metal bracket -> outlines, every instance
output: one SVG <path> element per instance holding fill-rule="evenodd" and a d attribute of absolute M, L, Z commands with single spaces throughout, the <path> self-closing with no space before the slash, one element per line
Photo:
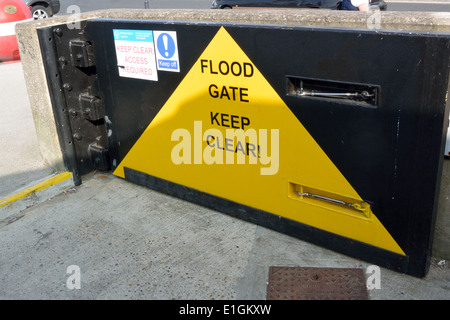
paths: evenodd
<path fill-rule="evenodd" d="M 105 171 L 110 169 L 110 165 L 109 161 L 108 150 L 100 146 L 95 143 L 94 143 L 90 145 L 89 144 L 88 150 L 89 150 L 94 167 L 99 170 Z"/>
<path fill-rule="evenodd" d="M 88 93 L 83 93 L 79 95 L 81 109 L 85 118 L 86 119 L 92 121 L 97 121 L 103 119 L 105 115 L 102 101 L 99 97 L 93 96 Z"/>
<path fill-rule="evenodd" d="M 83 68 L 90 67 L 95 65 L 95 59 L 92 45 L 88 42 L 83 40 L 75 39 L 77 40 L 71 40 L 69 44 L 70 48 L 70 52 L 72 60 L 74 66 Z"/>

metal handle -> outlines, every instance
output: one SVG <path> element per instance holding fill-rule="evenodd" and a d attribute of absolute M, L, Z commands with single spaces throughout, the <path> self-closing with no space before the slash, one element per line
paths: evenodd
<path fill-rule="evenodd" d="M 323 196 L 318 195 L 305 192 L 306 193 L 299 192 L 297 193 L 301 196 L 305 196 L 309 197 L 316 198 L 327 201 L 344 205 L 351 207 L 354 207 L 353 204 L 349 203 L 339 200 Z"/>
<path fill-rule="evenodd" d="M 369 204 L 365 202 L 357 203 L 351 203 L 340 200 L 335 199 L 319 195 L 306 192 L 297 192 L 299 196 L 302 196 L 309 197 L 326 201 L 350 207 L 351 208 L 360 211 L 367 217 L 369 216 L 370 212 L 370 206 Z"/>
<path fill-rule="evenodd" d="M 356 97 L 361 99 L 366 100 L 373 97 L 374 95 L 375 94 L 371 94 L 367 91 L 357 92 L 341 92 L 343 93 L 337 92 L 324 92 L 308 91 L 302 90 L 300 93 L 301 96 L 312 96 L 341 98 Z"/>

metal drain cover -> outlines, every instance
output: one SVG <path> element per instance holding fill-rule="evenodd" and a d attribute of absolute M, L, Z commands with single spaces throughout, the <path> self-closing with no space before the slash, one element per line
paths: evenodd
<path fill-rule="evenodd" d="M 266 300 L 367 300 L 368 296 L 363 269 L 351 268 L 323 268 L 301 267 L 269 267 L 269 282 L 267 288 Z"/>

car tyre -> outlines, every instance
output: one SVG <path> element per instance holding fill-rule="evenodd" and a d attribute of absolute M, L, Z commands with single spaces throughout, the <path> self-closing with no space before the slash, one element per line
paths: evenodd
<path fill-rule="evenodd" d="M 32 6 L 31 12 L 34 20 L 37 20 L 49 18 L 51 15 L 51 10 L 47 7 L 45 7 L 41 5 L 37 5 L 33 7 Z"/>

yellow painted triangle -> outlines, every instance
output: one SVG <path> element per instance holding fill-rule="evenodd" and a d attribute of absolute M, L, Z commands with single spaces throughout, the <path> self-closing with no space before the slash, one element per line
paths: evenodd
<path fill-rule="evenodd" d="M 157 115 L 113 173 L 123 178 L 125 167 L 284 217 L 330 232 L 404 255 L 402 250 L 366 204 L 332 162 L 226 30 L 222 27 Z M 230 132 L 247 134 L 247 140 L 230 136 Z M 267 144 L 263 138 L 266 131 Z"/>

